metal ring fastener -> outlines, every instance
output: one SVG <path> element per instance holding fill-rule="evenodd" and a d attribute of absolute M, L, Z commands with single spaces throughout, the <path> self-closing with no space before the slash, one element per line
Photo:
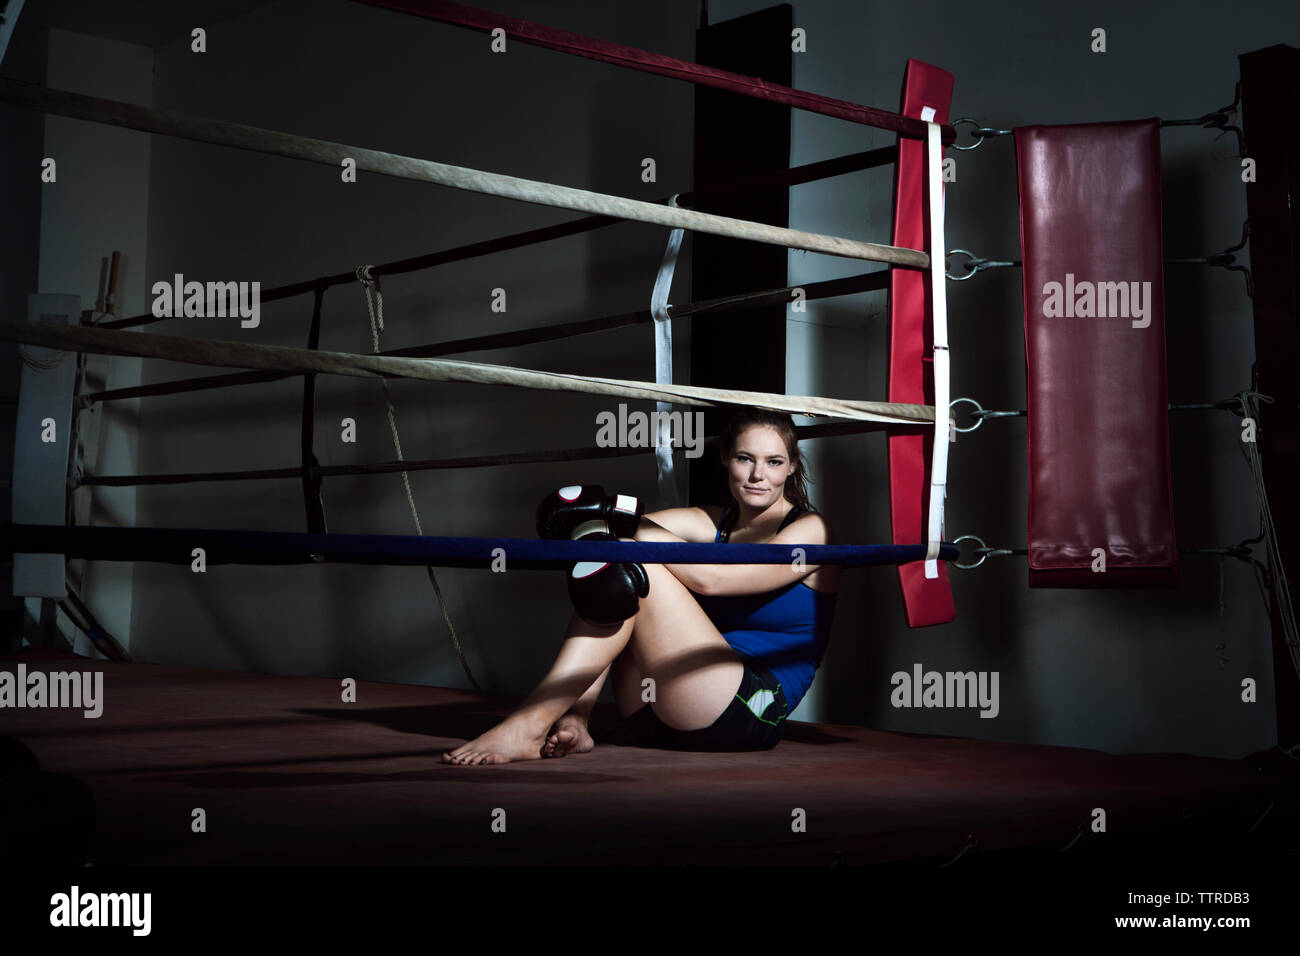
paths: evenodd
<path fill-rule="evenodd" d="M 971 569 L 979 567 L 987 558 L 991 550 L 983 540 L 978 536 L 969 534 L 958 537 L 953 543 L 959 545 L 964 541 L 973 540 L 979 544 L 981 553 L 978 561 L 972 564 L 964 564 L 958 561 L 952 563 L 957 567 L 963 569 Z"/>
<path fill-rule="evenodd" d="M 983 423 L 984 418 L 982 414 L 985 410 L 976 400 L 966 397 L 960 397 L 949 402 L 949 408 L 950 412 L 958 403 L 967 402 L 974 406 L 976 413 L 972 413 L 975 418 L 975 424 L 964 428 L 960 426 L 954 425 L 955 430 L 960 433 L 968 433 L 977 430 Z"/>

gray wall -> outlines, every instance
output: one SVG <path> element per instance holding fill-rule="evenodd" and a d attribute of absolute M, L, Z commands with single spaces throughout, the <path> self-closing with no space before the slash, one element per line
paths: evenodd
<path fill-rule="evenodd" d="M 1188 556 L 1177 592 L 1029 591 L 1023 559 L 1001 559 L 953 578 L 959 618 L 945 627 L 907 630 L 892 568 L 847 571 L 831 652 L 798 718 L 867 723 L 887 729 L 1130 751 L 1179 750 L 1232 757 L 1274 744 L 1267 620 L 1248 567 Z M 350 4 L 283 0 L 211 27 L 208 54 L 190 54 L 187 37 L 156 50 L 155 105 L 369 147 L 647 199 L 690 185 L 691 87 L 518 45 L 495 57 L 481 35 Z M 905 57 L 924 59 L 956 74 L 955 112 L 1000 126 L 1197 115 L 1231 101 L 1239 53 L 1278 42 L 1300 43 L 1300 16 L 1290 4 L 1179 5 L 1176 11 L 1105 2 L 1080 10 L 988 2 L 963 12 L 945 4 L 796 3 L 810 51 L 795 57 L 796 87 L 895 110 Z M 570 214 L 371 176 L 346 186 L 330 168 L 156 138 L 150 168 L 148 276 L 286 283 L 566 219 Z M 466 687 L 423 568 L 187 568 L 138 565 L 130 648 L 141 660 Z M 646 307 L 666 231 L 629 223 L 589 235 L 386 281 L 386 348 Z M 595 414 L 610 403 L 575 395 L 395 381 L 391 388 L 407 459 L 589 444 Z M 297 461 L 301 383 L 289 382 L 143 402 L 137 467 L 144 472 L 293 466 Z M 523 694 L 541 677 L 570 611 L 557 574 L 437 570 L 475 674 L 493 691 Z M 425 534 L 526 536 L 543 490 L 585 477 L 653 499 L 655 474 L 650 458 L 572 467 L 550 465 L 417 473 L 411 480 Z M 1254 347 L 1239 275 L 1171 269 L 1167 291 L 1171 400 L 1219 399 L 1247 386 Z M 1180 544 L 1221 546 L 1255 534 L 1258 521 L 1232 415 L 1180 414 L 1172 429 Z M 818 304 L 789 322 L 789 391 L 879 399 L 885 395 L 885 297 L 877 294 Z M 1020 276 L 1008 270 L 949 287 L 955 395 L 971 395 L 991 409 L 1025 406 Z M 1167 249 L 1171 257 L 1217 251 L 1236 241 L 1246 206 L 1230 142 L 1191 128 L 1164 133 Z M 993 422 L 953 446 L 947 536 L 972 532 L 999 546 L 1025 545 L 1026 464 L 1023 421 Z M 303 504 L 296 480 L 142 488 L 136 519 L 141 526 L 304 529 Z M 999 257 L 1019 254 L 1013 145 L 1007 137 L 958 156 L 958 181 L 948 191 L 948 244 Z M 883 435 L 810 442 L 815 497 L 847 541 L 888 541 L 887 473 Z M 596 4 L 494 2 L 497 11 L 691 60 L 697 4 Z M 371 381 L 319 379 L 316 452 L 324 465 L 393 458 L 381 388 Z M 651 330 L 642 327 L 557 343 L 466 355 L 469 360 L 628 379 L 653 377 Z M 794 190 L 792 226 L 887 242 L 890 172 L 880 169 Z M 937 670 L 998 670 L 1002 715 L 985 721 L 972 712 L 891 709 L 889 675 L 916 662 Z M 413 533 L 399 477 L 329 480 L 324 500 L 331 532 Z M 259 330 L 218 319 L 170 321 L 150 331 L 288 345 L 306 344 L 310 298 L 266 306 Z M 796 112 L 793 164 L 888 144 L 891 135 Z M 327 293 L 321 348 L 370 351 L 368 321 L 359 287 Z M 857 263 L 792 253 L 794 282 L 859 272 Z M 151 361 L 148 382 L 209 372 Z M 678 377 L 685 381 L 689 325 L 675 325 Z M 715 22 L 765 5 L 713 0 Z M 1091 27 L 1108 29 L 1110 53 L 1088 53 Z M 1239 703 L 1242 677 L 1259 679 L 1261 703 Z M 361 423 L 357 446 L 337 440 L 342 417 Z M 640 159 L 657 158 L 660 183 L 641 183 Z M 490 289 L 508 289 L 509 312 L 490 312 Z"/>
<path fill-rule="evenodd" d="M 140 132 L 53 116 L 45 117 L 44 155 L 57 159 L 58 182 L 42 189 L 39 292 L 79 294 L 83 310 L 104 308 L 100 300 L 113 250 L 121 253 L 117 292 L 118 315 L 138 314 L 146 308 L 146 256 L 151 137 Z M 139 45 L 53 29 L 48 32 L 48 86 L 150 106 L 153 83 L 153 52 Z M 81 416 L 79 441 L 88 448 L 85 466 L 92 473 L 124 473 L 137 466 L 137 447 L 141 439 L 138 400 L 101 404 Z M 139 566 L 124 562 L 77 562 L 73 572 L 82 576 L 79 593 L 110 633 L 130 636 L 133 610 L 134 574 Z M 79 521 L 118 527 L 137 526 L 136 488 L 106 488 L 78 491 Z M 90 356 L 85 369 L 84 391 L 133 386 L 140 383 L 142 362 L 139 358 Z M 94 653 L 90 640 L 60 615 L 60 624 L 78 653 Z M 99 441 L 92 440 L 98 417 Z"/>
<path fill-rule="evenodd" d="M 318 4 L 287 0 L 212 28 L 203 57 L 179 43 L 157 51 L 157 105 L 353 144 L 635 197 L 654 198 L 690 183 L 692 88 L 519 45 L 493 56 L 484 36 L 349 3 Z M 332 168 L 161 139 L 155 142 L 149 274 L 280 283 L 387 261 L 573 218 L 575 214 L 364 174 L 350 186 Z M 172 567 L 142 566 L 132 649 L 146 659 L 258 670 L 466 686 L 424 569 L 335 566 L 278 569 L 214 566 L 203 577 Z M 384 281 L 386 327 L 381 347 L 389 348 L 646 308 L 667 235 L 663 229 L 631 225 Z M 591 445 L 596 413 L 610 403 L 573 394 L 397 381 L 390 384 L 405 458 L 416 459 Z M 300 381 L 145 402 L 139 466 L 143 472 L 291 466 L 299 462 Z M 550 664 L 570 612 L 561 574 L 437 569 L 437 576 L 476 677 L 494 691 L 525 693 Z M 535 504 L 547 490 L 593 474 L 608 487 L 652 497 L 655 468 L 649 456 L 596 466 L 536 465 L 415 473 L 411 481 L 425 534 L 532 536 Z M 301 485 L 290 481 L 148 488 L 140 494 L 141 525 L 305 530 Z M 317 382 L 317 454 L 323 464 L 392 460 L 395 455 L 378 383 L 324 377 Z M 557 343 L 465 355 L 468 360 L 629 379 L 653 379 L 652 330 L 642 326 Z M 689 54 L 695 33 L 692 3 L 660 9 L 551 3 L 542 17 L 588 33 Z M 415 530 L 400 476 L 329 480 L 324 505 L 330 531 L 411 534 Z M 182 320 L 151 327 L 156 331 L 302 346 L 307 339 L 312 301 L 304 297 L 268 306 L 256 331 L 222 320 Z M 362 290 L 353 284 L 326 294 L 321 348 L 368 353 L 373 347 Z M 688 373 L 689 327 L 679 322 L 675 337 L 679 375 Z M 193 374 L 183 366 L 152 362 L 145 374 L 156 380 Z M 356 446 L 338 440 L 345 416 L 360 423 Z M 657 159 L 660 183 L 641 182 L 641 158 Z M 492 288 L 507 289 L 507 313 L 490 311 Z M 534 4 L 502 10 L 539 17 Z"/>
<path fill-rule="evenodd" d="M 6 268 L 0 272 L 0 305 L 7 316 L 26 316 L 29 292 L 77 295 L 83 310 L 99 309 L 112 251 L 121 253 L 117 301 L 122 315 L 144 310 L 150 138 L 141 132 L 7 108 L 0 115 L 4 167 Z M 152 50 L 139 45 L 57 29 L 34 29 L 22 18 L 4 62 L 6 77 L 148 106 L 153 96 Z M 138 425 L 134 417 L 138 402 L 130 401 L 97 407 L 81 416 L 79 442 L 88 447 L 87 470 L 120 473 L 135 470 Z M 71 568 L 75 587 L 109 632 L 130 637 L 134 565 L 128 563 L 76 561 Z M 113 526 L 135 526 L 135 488 L 126 488 L 78 493 L 78 521 Z M 91 356 L 86 366 L 84 391 L 139 384 L 140 359 Z M 38 441 L 35 433 L 14 436 L 14 409 L 9 406 L 0 435 L 9 474 L 15 440 Z M 4 342 L 4 394 L 16 389 L 22 366 L 15 346 Z M 93 653 L 91 642 L 62 615 L 57 625 L 78 653 Z M 41 161 L 48 156 L 58 164 L 54 183 L 41 182 Z M 27 611 L 34 620 L 40 617 L 40 598 L 26 598 Z M 101 441 L 95 441 L 95 418 L 102 424 Z"/>
<path fill-rule="evenodd" d="M 0 316 L 26 316 L 28 294 L 35 291 L 38 273 L 41 193 L 35 185 L 40 171 L 43 118 L 40 114 L 0 105 L 0 163 L 0 226 L 0 248 L 5 266 L 0 271 Z M 10 514 L 14 429 L 21 360 L 16 344 L 0 341 L 0 507 L 5 515 Z M 40 82 L 45 70 L 46 52 L 45 43 L 11 44 L 3 61 L 3 76 L 26 82 Z"/>

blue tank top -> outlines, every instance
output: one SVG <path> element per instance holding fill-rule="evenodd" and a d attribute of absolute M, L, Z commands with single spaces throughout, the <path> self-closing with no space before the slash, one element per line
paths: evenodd
<path fill-rule="evenodd" d="M 698 602 L 736 654 L 767 669 L 780 682 L 791 714 L 806 694 L 827 647 L 838 595 L 813 590 L 800 581 L 786 587 L 761 594 L 716 596 L 696 595 Z M 722 515 L 714 543 L 726 543 L 738 514 L 734 501 Z M 796 506 L 789 512 L 778 531 L 806 512 Z"/>

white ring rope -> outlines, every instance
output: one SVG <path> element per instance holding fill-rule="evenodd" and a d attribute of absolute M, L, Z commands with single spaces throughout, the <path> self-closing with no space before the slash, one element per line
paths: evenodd
<path fill-rule="evenodd" d="M 837 256 L 883 262 L 920 269 L 929 268 L 931 259 L 925 252 L 778 227 L 644 201 L 462 167 L 192 115 L 67 92 L 0 78 L 0 102 L 49 113 L 198 141 L 326 164 L 338 169 L 343 162 L 354 161 L 356 169 L 542 205 L 783 246 Z"/>
<path fill-rule="evenodd" d="M 935 422 L 934 406 L 743 391 L 677 384 L 672 385 L 548 372 L 455 360 L 371 355 L 163 335 L 80 326 L 67 326 L 49 321 L 0 320 L 0 340 L 105 354 L 144 356 L 209 366 L 324 373 L 366 378 L 391 376 L 433 381 L 453 381 L 668 401 L 690 406 L 747 405 L 798 414 L 900 425 L 927 426 Z"/>

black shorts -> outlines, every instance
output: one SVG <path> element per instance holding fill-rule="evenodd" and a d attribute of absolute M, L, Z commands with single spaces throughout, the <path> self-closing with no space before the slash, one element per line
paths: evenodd
<path fill-rule="evenodd" d="M 725 710 L 711 726 L 697 730 L 683 731 L 670 727 L 661 720 L 648 703 L 623 720 L 633 737 L 641 746 L 673 750 L 722 752 L 772 749 L 782 737 L 788 712 L 787 702 L 779 683 L 770 672 L 751 661 L 743 661 L 744 673 L 740 686 Z"/>

